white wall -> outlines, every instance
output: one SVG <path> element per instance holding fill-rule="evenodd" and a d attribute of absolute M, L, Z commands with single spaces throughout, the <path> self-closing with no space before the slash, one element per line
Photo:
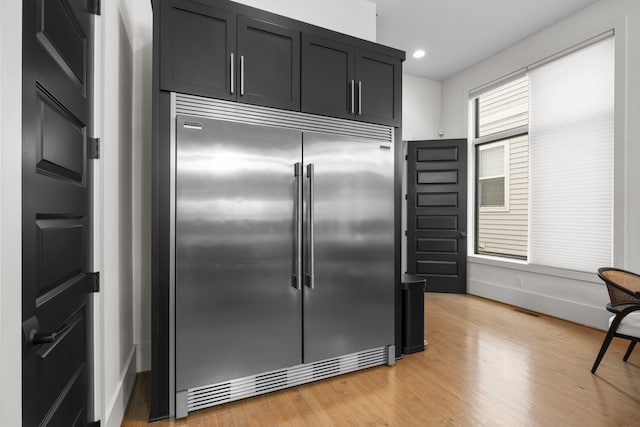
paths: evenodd
<path fill-rule="evenodd" d="M 96 334 L 96 408 L 98 416 L 105 426 L 116 426 L 120 424 L 135 379 L 136 365 L 134 340 L 132 240 L 132 182 L 133 52 L 131 15 L 126 0 L 102 2 L 102 14 L 99 19 L 97 65 L 97 102 L 98 106 L 96 135 L 101 138 L 101 158 L 98 162 L 96 202 L 98 214 L 96 218 L 96 267 L 101 273 L 101 292 L 95 296 L 97 309 L 95 330 Z"/>
<path fill-rule="evenodd" d="M 640 272 L 640 210 L 640 168 L 632 167 L 640 161 L 640 121 L 633 119 L 640 116 L 640 3 L 636 0 L 602 0 L 588 8 L 533 36 L 506 49 L 443 82 L 443 126 L 448 138 L 465 138 L 468 134 L 468 94 L 470 90 L 492 81 L 613 28 L 616 32 L 616 109 L 614 221 L 614 265 Z M 475 256 L 469 256 L 468 287 L 469 292 L 596 327 L 606 329 L 607 312 L 602 308 L 608 300 L 605 288 L 593 274 L 577 274 L 556 269 L 528 267 L 517 263 L 503 262 Z M 470 219 L 473 211 L 473 174 L 469 174 L 469 195 Z M 469 221 L 469 236 L 473 236 L 473 221 Z M 471 252 L 474 244 L 470 239 L 469 248 Z"/>
<path fill-rule="evenodd" d="M 437 131 L 442 128 L 442 83 L 435 81 L 411 75 L 405 73 L 403 76 L 402 99 L 402 137 L 403 141 L 418 140 L 439 139 Z"/>
<path fill-rule="evenodd" d="M 0 175 L 0 421 L 3 425 L 16 426 L 21 425 L 21 248 L 21 107 L 21 45 L 15 41 L 22 38 L 22 2 L 18 0 L 1 0 L 0 5 L 0 94 Z"/>
<path fill-rule="evenodd" d="M 153 16 L 150 1 L 126 2 L 130 13 L 133 56 L 133 106 L 131 159 L 132 165 L 132 240 L 133 284 L 134 338 L 137 358 L 136 367 L 138 372 L 151 370 L 151 307 L 150 303 L 151 275 L 151 116 L 152 90 L 152 39 Z"/>
<path fill-rule="evenodd" d="M 373 2 L 365 0 L 240 0 L 234 0 L 237 2 L 318 26 L 374 42 L 376 41 L 376 6 Z"/>

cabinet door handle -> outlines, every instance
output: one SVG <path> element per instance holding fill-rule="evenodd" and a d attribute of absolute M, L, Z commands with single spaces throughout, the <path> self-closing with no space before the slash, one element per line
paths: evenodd
<path fill-rule="evenodd" d="M 358 114 L 361 115 L 362 113 L 362 83 L 360 80 L 358 83 Z"/>
<path fill-rule="evenodd" d="M 234 95 L 235 85 L 235 78 L 234 53 L 231 53 L 230 56 L 230 93 Z"/>
<path fill-rule="evenodd" d="M 355 112 L 355 81 L 353 80 L 352 79 L 350 83 L 351 89 L 351 114 L 354 114 Z"/>
<path fill-rule="evenodd" d="M 244 96 L 244 55 L 241 55 L 240 58 L 240 95 L 243 96 Z"/>

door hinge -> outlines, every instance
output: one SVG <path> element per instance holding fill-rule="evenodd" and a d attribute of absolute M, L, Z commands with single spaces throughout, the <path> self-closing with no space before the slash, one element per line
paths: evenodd
<path fill-rule="evenodd" d="M 100 159 L 100 138 L 88 138 L 89 147 L 88 151 L 88 155 L 90 159 Z"/>
<path fill-rule="evenodd" d="M 403 156 L 405 157 L 405 160 L 408 160 L 408 155 Z"/>
<path fill-rule="evenodd" d="M 404 200 L 408 200 L 408 194 L 405 194 L 404 198 L 406 199 Z"/>
<path fill-rule="evenodd" d="M 101 15 L 101 0 L 87 0 L 87 11 L 92 14 L 97 15 Z"/>
<path fill-rule="evenodd" d="M 90 277 L 89 288 L 89 292 L 95 293 L 100 292 L 100 273 L 98 272 L 87 273 Z"/>

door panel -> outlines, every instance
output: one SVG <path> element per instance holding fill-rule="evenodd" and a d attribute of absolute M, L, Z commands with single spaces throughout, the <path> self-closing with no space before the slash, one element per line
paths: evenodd
<path fill-rule="evenodd" d="M 83 272 L 83 256 L 85 236 L 84 224 L 76 219 L 56 219 L 46 220 L 36 220 L 36 237 L 39 243 L 38 251 L 39 251 L 41 274 L 39 275 L 38 288 L 40 292 L 46 291 Z"/>
<path fill-rule="evenodd" d="M 240 87 L 238 94 L 239 101 L 257 105 L 262 105 L 295 110 L 300 110 L 300 32 L 276 25 L 242 16 L 238 16 L 238 53 L 239 57 L 238 76 Z"/>
<path fill-rule="evenodd" d="M 313 216 L 315 268 L 314 269 L 314 288 L 304 287 L 304 362 L 308 363 L 390 344 L 394 344 L 394 316 L 392 303 L 394 296 L 394 196 L 393 166 L 394 156 L 392 144 L 305 132 L 304 137 L 304 164 L 314 164 Z M 308 260 L 311 247 L 309 236 L 309 177 L 305 178 L 306 208 L 306 273 L 311 274 Z"/>
<path fill-rule="evenodd" d="M 177 391 L 300 364 L 301 360 L 301 291 L 293 287 L 296 179 L 294 166 L 302 157 L 301 133 L 297 131 L 256 126 L 191 117 L 177 116 L 176 223 L 176 385 Z"/>
<path fill-rule="evenodd" d="M 87 140 L 92 104 L 91 92 L 91 64 L 93 41 L 93 20 L 86 10 L 86 2 L 81 0 L 23 1 L 23 83 L 22 224 L 23 258 L 22 288 L 23 336 L 22 390 L 23 400 L 23 425 L 86 425 L 89 420 L 87 405 L 92 395 L 89 384 L 88 357 L 91 338 L 88 315 L 88 297 L 93 279 L 90 274 L 91 204 L 91 165 L 87 159 Z"/>
<path fill-rule="evenodd" d="M 67 5 L 60 1 L 50 1 L 38 0 L 38 6 L 41 17 L 39 30 L 37 37 L 47 51 L 56 61 L 61 68 L 67 73 L 67 77 L 79 86 L 84 85 L 87 58 L 85 45 L 86 37 Z"/>
<path fill-rule="evenodd" d="M 187 0 L 172 0 L 162 3 L 160 45 L 161 56 L 160 85 L 163 90 L 180 92 L 231 100 L 236 100 L 235 87 L 232 91 L 231 70 L 232 66 L 231 57 L 236 45 L 236 14 Z"/>
<path fill-rule="evenodd" d="M 302 39 L 302 76 L 301 103 L 302 111 L 310 113 L 342 118 L 353 118 L 352 104 L 352 95 L 355 103 L 355 94 L 350 85 L 354 78 L 354 67 L 353 62 L 354 48 L 344 44 L 319 37 L 303 34 Z"/>
<path fill-rule="evenodd" d="M 62 178 L 70 179 L 82 184 L 86 156 L 85 149 L 86 143 L 84 127 L 81 122 L 66 111 L 58 106 L 51 97 L 38 90 L 37 111 L 37 120 L 41 126 L 38 130 L 36 145 L 37 154 L 36 167 L 40 172 L 54 174 Z"/>
<path fill-rule="evenodd" d="M 466 217 L 467 210 L 466 195 L 467 177 L 466 166 L 466 140 L 438 140 L 434 141 L 410 141 L 408 147 L 408 229 L 407 248 L 409 273 L 427 278 L 427 291 L 462 293 L 466 293 Z"/>

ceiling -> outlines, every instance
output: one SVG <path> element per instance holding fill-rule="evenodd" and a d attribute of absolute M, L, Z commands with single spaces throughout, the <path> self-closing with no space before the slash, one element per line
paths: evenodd
<path fill-rule="evenodd" d="M 487 57 L 573 14 L 598 0 L 414 0 L 371 0 L 377 7 L 377 39 L 378 43 L 407 51 L 407 59 L 404 65 L 404 72 L 437 81 L 442 81 Z M 413 59 L 412 52 L 419 48 L 426 50 L 426 55 L 421 59 Z"/>

